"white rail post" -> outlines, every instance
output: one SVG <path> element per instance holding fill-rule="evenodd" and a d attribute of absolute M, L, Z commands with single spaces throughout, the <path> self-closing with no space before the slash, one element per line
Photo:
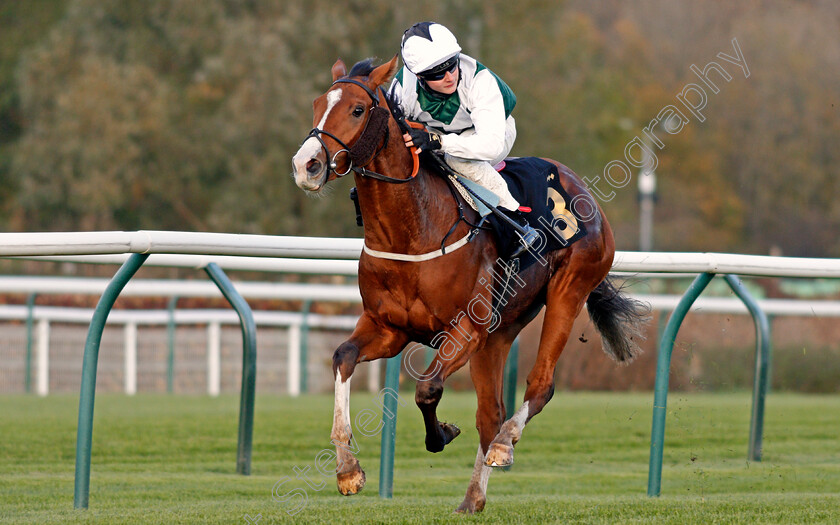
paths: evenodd
<path fill-rule="evenodd" d="M 47 319 L 42 319 L 38 322 L 37 333 L 37 373 L 36 388 L 38 396 L 46 396 L 49 392 L 49 354 L 50 324 Z"/>
<path fill-rule="evenodd" d="M 372 393 L 376 393 L 380 391 L 380 380 L 381 360 L 376 360 L 368 362 L 368 390 Z"/>
<path fill-rule="evenodd" d="M 124 328 L 124 375 L 125 393 L 128 395 L 135 395 L 137 391 L 137 324 L 133 322 L 128 322 Z"/>
<path fill-rule="evenodd" d="M 208 359 L 207 380 L 208 395 L 213 396 L 218 396 L 220 392 L 220 373 L 221 327 L 219 321 L 213 321 L 208 326 L 207 361 Z"/>
<path fill-rule="evenodd" d="M 300 372 L 301 332 L 301 326 L 298 324 L 292 324 L 289 326 L 288 349 L 288 391 L 291 396 L 296 397 L 300 395 Z"/>

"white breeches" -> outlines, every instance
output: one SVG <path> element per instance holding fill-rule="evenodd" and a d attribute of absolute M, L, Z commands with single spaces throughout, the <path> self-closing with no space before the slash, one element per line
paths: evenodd
<path fill-rule="evenodd" d="M 505 147 L 501 155 L 489 162 L 461 158 L 445 154 L 445 160 L 450 166 L 465 177 L 501 197 L 500 206 L 512 210 L 518 210 L 519 204 L 512 196 L 505 181 L 493 167 L 507 157 L 513 146 L 516 136 L 515 122 L 512 116 L 506 121 Z M 474 129 L 464 131 L 461 135 L 474 134 Z"/>

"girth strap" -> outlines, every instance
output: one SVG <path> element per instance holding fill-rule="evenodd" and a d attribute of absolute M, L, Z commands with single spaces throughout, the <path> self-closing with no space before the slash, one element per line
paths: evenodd
<path fill-rule="evenodd" d="M 446 247 L 428 253 L 415 255 L 394 253 L 374 250 L 367 247 L 367 245 L 363 245 L 363 249 L 364 253 L 377 258 L 407 262 L 422 262 L 437 258 L 448 253 L 451 253 L 467 244 L 471 240 L 472 230 L 469 233 L 454 243 Z"/>

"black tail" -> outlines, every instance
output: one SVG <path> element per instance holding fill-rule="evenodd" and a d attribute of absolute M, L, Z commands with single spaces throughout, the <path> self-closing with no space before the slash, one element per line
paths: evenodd
<path fill-rule="evenodd" d="M 634 339 L 644 339 L 641 328 L 649 319 L 650 309 L 649 305 L 625 296 L 607 277 L 589 295 L 586 303 L 590 318 L 602 336 L 603 349 L 610 356 L 620 363 L 628 363 L 642 351 Z"/>

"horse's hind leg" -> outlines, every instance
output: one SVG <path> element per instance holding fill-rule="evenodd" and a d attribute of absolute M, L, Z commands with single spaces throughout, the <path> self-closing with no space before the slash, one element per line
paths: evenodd
<path fill-rule="evenodd" d="M 335 399 L 334 418 L 330 441 L 336 446 L 336 470 L 338 490 L 342 495 L 352 495 L 357 493 L 365 486 L 365 474 L 354 454 L 356 448 L 352 438 L 352 431 L 350 417 L 350 381 L 356 364 L 362 360 L 370 360 L 397 355 L 406 343 L 406 337 L 401 333 L 384 331 L 374 325 L 364 314 L 360 319 L 350 339 L 340 345 L 334 353 L 333 362 L 333 370 L 335 378 Z"/>
<path fill-rule="evenodd" d="M 553 395 L 554 389 L 554 371 L 557 361 L 566 344 L 574 322 L 594 284 L 587 286 L 587 280 L 577 272 L 564 272 L 555 275 L 549 283 L 546 304 L 546 310 L 536 362 L 527 379 L 527 385 L 523 405 L 515 412 L 514 416 L 503 424 L 499 433 L 492 442 L 485 458 L 485 464 L 489 466 L 506 466 L 513 464 L 513 447 L 520 438 L 525 425 L 533 416 L 540 412 Z"/>
<path fill-rule="evenodd" d="M 499 430 L 504 419 L 503 381 L 505 358 L 510 348 L 511 338 L 493 333 L 482 350 L 473 355 L 470 361 L 470 371 L 477 397 L 476 427 L 479 433 L 479 443 L 474 470 L 463 501 L 455 511 L 461 513 L 473 513 L 482 511 L 485 505 L 487 487 L 491 470 L 484 462 L 485 455 L 492 440 Z"/>

